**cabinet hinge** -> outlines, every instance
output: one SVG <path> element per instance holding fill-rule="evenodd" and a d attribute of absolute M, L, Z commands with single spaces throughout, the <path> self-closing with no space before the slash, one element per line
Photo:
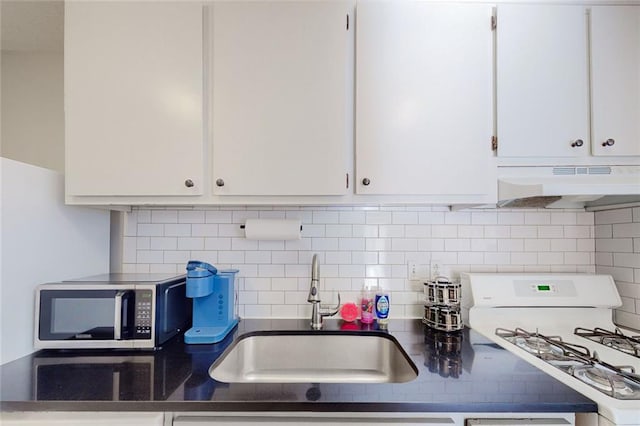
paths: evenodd
<path fill-rule="evenodd" d="M 348 190 L 349 186 L 349 175 L 347 172 L 346 177 L 346 187 Z"/>
<path fill-rule="evenodd" d="M 346 29 L 347 31 L 349 30 L 350 18 L 348 13 L 346 16 Z"/>
<path fill-rule="evenodd" d="M 491 31 L 496 30 L 497 26 L 497 18 L 496 16 L 492 16 L 491 19 Z"/>
<path fill-rule="evenodd" d="M 497 151 L 498 147 L 498 140 L 496 136 L 492 136 L 491 141 L 491 148 L 493 151 Z"/>

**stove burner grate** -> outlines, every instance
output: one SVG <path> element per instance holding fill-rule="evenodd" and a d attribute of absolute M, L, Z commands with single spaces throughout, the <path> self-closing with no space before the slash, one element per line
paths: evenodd
<path fill-rule="evenodd" d="M 640 336 L 628 336 L 622 333 L 617 327 L 613 332 L 602 328 L 587 329 L 582 327 L 578 327 L 574 330 L 574 334 L 588 339 L 609 347 L 631 355 L 640 358 Z"/>
<path fill-rule="evenodd" d="M 519 328 L 512 330 L 498 328 L 494 333 L 538 358 L 571 375 L 590 386 L 616 399 L 623 399 L 640 400 L 640 377 L 633 370 L 625 372 L 626 367 L 615 367 L 600 360 L 595 352 L 591 354 L 588 348 L 563 341 L 561 337 L 555 336 L 545 336 L 537 332 L 533 333 Z M 579 329 L 575 329 L 577 335 Z"/>

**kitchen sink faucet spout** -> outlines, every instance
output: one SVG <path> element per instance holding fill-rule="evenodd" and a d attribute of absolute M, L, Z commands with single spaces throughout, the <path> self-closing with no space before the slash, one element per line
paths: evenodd
<path fill-rule="evenodd" d="M 340 305 L 340 295 L 338 292 L 338 303 L 336 307 L 332 309 L 330 309 L 320 305 L 319 285 L 320 269 L 318 259 L 318 255 L 314 254 L 311 267 L 311 278 L 310 289 L 307 301 L 312 304 L 312 311 L 310 324 L 312 329 L 321 329 L 323 324 L 323 318 L 326 316 L 333 316 L 338 312 Z"/>

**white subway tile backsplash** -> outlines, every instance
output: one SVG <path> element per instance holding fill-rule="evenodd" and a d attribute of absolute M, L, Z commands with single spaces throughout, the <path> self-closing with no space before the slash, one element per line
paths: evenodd
<path fill-rule="evenodd" d="M 614 266 L 632 268 L 640 268 L 640 253 L 613 253 Z"/>
<path fill-rule="evenodd" d="M 152 250 L 177 250 L 177 245 L 178 239 L 174 237 L 150 237 L 150 243 L 149 248 Z"/>
<path fill-rule="evenodd" d="M 246 263 L 259 264 L 271 264 L 272 260 L 271 251 L 246 251 L 244 260 Z"/>
<path fill-rule="evenodd" d="M 404 225 L 379 225 L 379 236 L 382 238 L 405 238 L 405 229 Z"/>
<path fill-rule="evenodd" d="M 524 212 L 506 212 L 498 211 L 498 224 L 503 225 L 524 225 Z"/>
<path fill-rule="evenodd" d="M 239 238 L 231 238 L 231 250 L 235 251 L 250 250 L 258 250 L 259 245 L 257 240 L 250 240 L 243 238 Z"/>
<path fill-rule="evenodd" d="M 327 224 L 325 230 L 325 237 L 351 238 L 353 234 L 353 229 L 352 225 L 343 224 L 341 225 L 337 225 Z"/>
<path fill-rule="evenodd" d="M 160 263 L 164 263 L 164 259 L 163 252 L 161 251 L 142 250 L 138 250 L 137 253 L 136 262 L 139 264 Z"/>
<path fill-rule="evenodd" d="M 567 238 L 563 239 L 550 239 L 550 250 L 552 251 L 573 252 L 577 251 L 577 243 L 576 239 Z"/>
<path fill-rule="evenodd" d="M 565 264 L 578 265 L 591 265 L 593 262 L 590 253 L 586 252 L 565 252 L 564 255 L 564 260 Z"/>
<path fill-rule="evenodd" d="M 366 224 L 377 225 L 392 224 L 392 212 L 388 211 L 366 211 Z"/>
<path fill-rule="evenodd" d="M 245 252 L 239 251 L 221 251 L 218 255 L 218 262 L 225 264 L 240 264 L 245 263 Z"/>
<path fill-rule="evenodd" d="M 410 251 L 417 251 L 418 247 L 418 240 L 409 238 L 392 238 L 391 241 L 391 251 L 399 251 L 403 252 Z"/>
<path fill-rule="evenodd" d="M 406 211 L 393 211 L 392 214 L 392 223 L 400 225 L 414 225 L 418 224 L 418 212 Z"/>
<path fill-rule="evenodd" d="M 595 239 L 595 246 L 597 251 L 602 252 L 633 252 L 633 240 L 630 238 L 617 238 L 613 239 Z"/>
<path fill-rule="evenodd" d="M 339 224 L 340 212 L 334 211 L 313 211 L 313 223 L 315 224 L 319 223 L 320 224 Z"/>
<path fill-rule="evenodd" d="M 596 225 L 605 224 L 632 223 L 632 211 L 629 207 L 625 209 L 609 210 L 600 211 L 596 212 L 594 217 Z"/>
<path fill-rule="evenodd" d="M 137 236 L 164 236 L 164 226 L 161 224 L 137 224 Z"/>
<path fill-rule="evenodd" d="M 511 238 L 510 231 L 510 226 L 484 226 L 484 236 L 487 238 Z"/>
<path fill-rule="evenodd" d="M 271 258 L 273 264 L 294 264 L 298 262 L 298 253 L 294 251 L 286 251 L 271 251 L 272 260 Z"/>
<path fill-rule="evenodd" d="M 178 223 L 178 210 L 152 210 L 151 213 L 151 223 Z"/>
<path fill-rule="evenodd" d="M 344 224 L 350 224 L 354 225 L 359 224 L 365 224 L 365 220 L 366 216 L 364 211 L 340 211 L 339 214 L 339 223 Z"/>
<path fill-rule="evenodd" d="M 190 223 L 192 224 L 205 223 L 205 211 L 201 210 L 178 210 L 178 223 Z"/>
<path fill-rule="evenodd" d="M 223 237 L 229 237 L 244 238 L 245 234 L 244 229 L 240 228 L 241 224 L 218 224 L 218 236 Z"/>
<path fill-rule="evenodd" d="M 213 250 L 224 251 L 231 250 L 231 238 L 214 237 L 216 238 L 205 238 L 205 250 Z"/>
<path fill-rule="evenodd" d="M 470 215 L 472 215 L 472 224 L 477 225 L 494 225 L 498 224 L 498 216 L 497 212 L 474 212 Z"/>
<path fill-rule="evenodd" d="M 192 237 L 191 232 L 192 224 L 164 224 L 164 236 L 187 237 Z"/>
<path fill-rule="evenodd" d="M 567 238 L 583 238 L 587 239 L 591 237 L 590 227 L 582 225 L 570 225 L 568 226 L 564 226 L 564 236 Z"/>
<path fill-rule="evenodd" d="M 471 212 L 452 212 L 445 215 L 445 224 L 462 225 L 467 225 L 471 224 Z"/>
<path fill-rule="evenodd" d="M 191 226 L 191 230 L 192 236 L 197 237 L 209 237 L 218 236 L 218 228 L 219 230 L 218 224 L 205 224 L 197 223 L 192 225 Z"/>
<path fill-rule="evenodd" d="M 192 237 L 190 238 L 186 237 L 184 238 L 177 238 L 177 250 L 204 250 L 205 246 L 205 238 L 196 238 Z"/>
<path fill-rule="evenodd" d="M 458 234 L 458 226 L 454 225 L 432 225 L 431 230 L 432 228 L 432 238 L 457 238 Z"/>
<path fill-rule="evenodd" d="M 575 212 L 551 212 L 551 225 L 577 225 L 577 216 Z"/>
<path fill-rule="evenodd" d="M 425 211 L 427 212 L 419 212 L 418 217 L 418 224 L 445 224 L 445 212 Z"/>
<path fill-rule="evenodd" d="M 564 238 L 564 230 L 562 226 L 554 225 L 556 226 L 538 226 L 538 238 Z"/>
<path fill-rule="evenodd" d="M 205 211 L 205 223 L 214 223 L 218 224 L 225 223 L 232 223 L 232 211 L 219 211 L 215 210 L 211 211 Z"/>
<path fill-rule="evenodd" d="M 263 277 L 274 277 L 278 278 L 281 277 L 285 277 L 285 265 L 267 265 L 263 264 L 261 265 L 257 265 L 257 271 L 254 276 Z"/>
<path fill-rule="evenodd" d="M 257 206 L 183 209 L 163 208 L 136 208 L 126 214 L 123 244 L 123 270 L 130 272 L 158 271 L 183 273 L 188 260 L 203 260 L 221 268 L 234 267 L 239 269 L 240 311 L 243 317 L 302 317 L 311 314 L 307 301 L 312 257 L 316 252 L 320 258 L 323 302 L 330 304 L 336 300 L 338 290 L 344 301 L 355 301 L 363 285 L 381 285 L 392 292 L 392 317 L 423 316 L 423 290 L 420 282 L 409 281 L 407 261 L 428 266 L 432 259 L 440 262 L 445 272 L 455 278 L 462 271 L 505 272 L 594 271 L 596 262 L 614 271 L 618 278 L 632 278 L 625 282 L 640 288 L 633 280 L 635 268 L 640 282 L 640 266 L 635 267 L 635 257 L 615 258 L 614 254 L 634 255 L 639 252 L 628 251 L 629 246 L 640 245 L 627 235 L 624 243 L 625 252 L 595 253 L 594 229 L 598 230 L 600 239 L 614 239 L 614 227 L 619 224 L 618 232 L 636 232 L 624 222 L 594 226 L 594 213 L 571 210 L 536 210 L 478 209 L 452 212 L 441 206 L 294 207 L 282 206 L 271 207 Z M 294 218 L 302 220 L 303 228 L 301 240 L 247 240 L 241 227 L 248 218 Z"/>
<path fill-rule="evenodd" d="M 351 262 L 348 262 L 348 264 L 363 265 L 384 264 L 384 262 L 380 261 L 381 255 L 388 252 L 381 252 L 359 251 L 351 252 Z"/>
<path fill-rule="evenodd" d="M 544 253 L 538 253 L 538 264 L 555 265 L 564 265 L 564 254 L 560 252 L 546 252 Z"/>
<path fill-rule="evenodd" d="M 188 251 L 166 250 L 164 252 L 164 263 L 182 264 L 186 265 L 191 258 L 191 253 Z"/>
<path fill-rule="evenodd" d="M 615 238 L 636 237 L 640 237 L 640 222 L 635 222 L 635 223 L 613 224 L 613 237 Z"/>

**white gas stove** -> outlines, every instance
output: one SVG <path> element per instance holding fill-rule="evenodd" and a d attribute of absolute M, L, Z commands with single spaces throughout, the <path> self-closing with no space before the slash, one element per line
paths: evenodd
<path fill-rule="evenodd" d="M 618 327 L 612 322 L 612 309 L 622 304 L 613 279 L 607 275 L 577 274 L 513 274 L 463 273 L 461 277 L 462 285 L 462 314 L 464 323 L 511 352 L 566 384 L 598 404 L 598 426 L 640 426 L 640 332 Z"/>

